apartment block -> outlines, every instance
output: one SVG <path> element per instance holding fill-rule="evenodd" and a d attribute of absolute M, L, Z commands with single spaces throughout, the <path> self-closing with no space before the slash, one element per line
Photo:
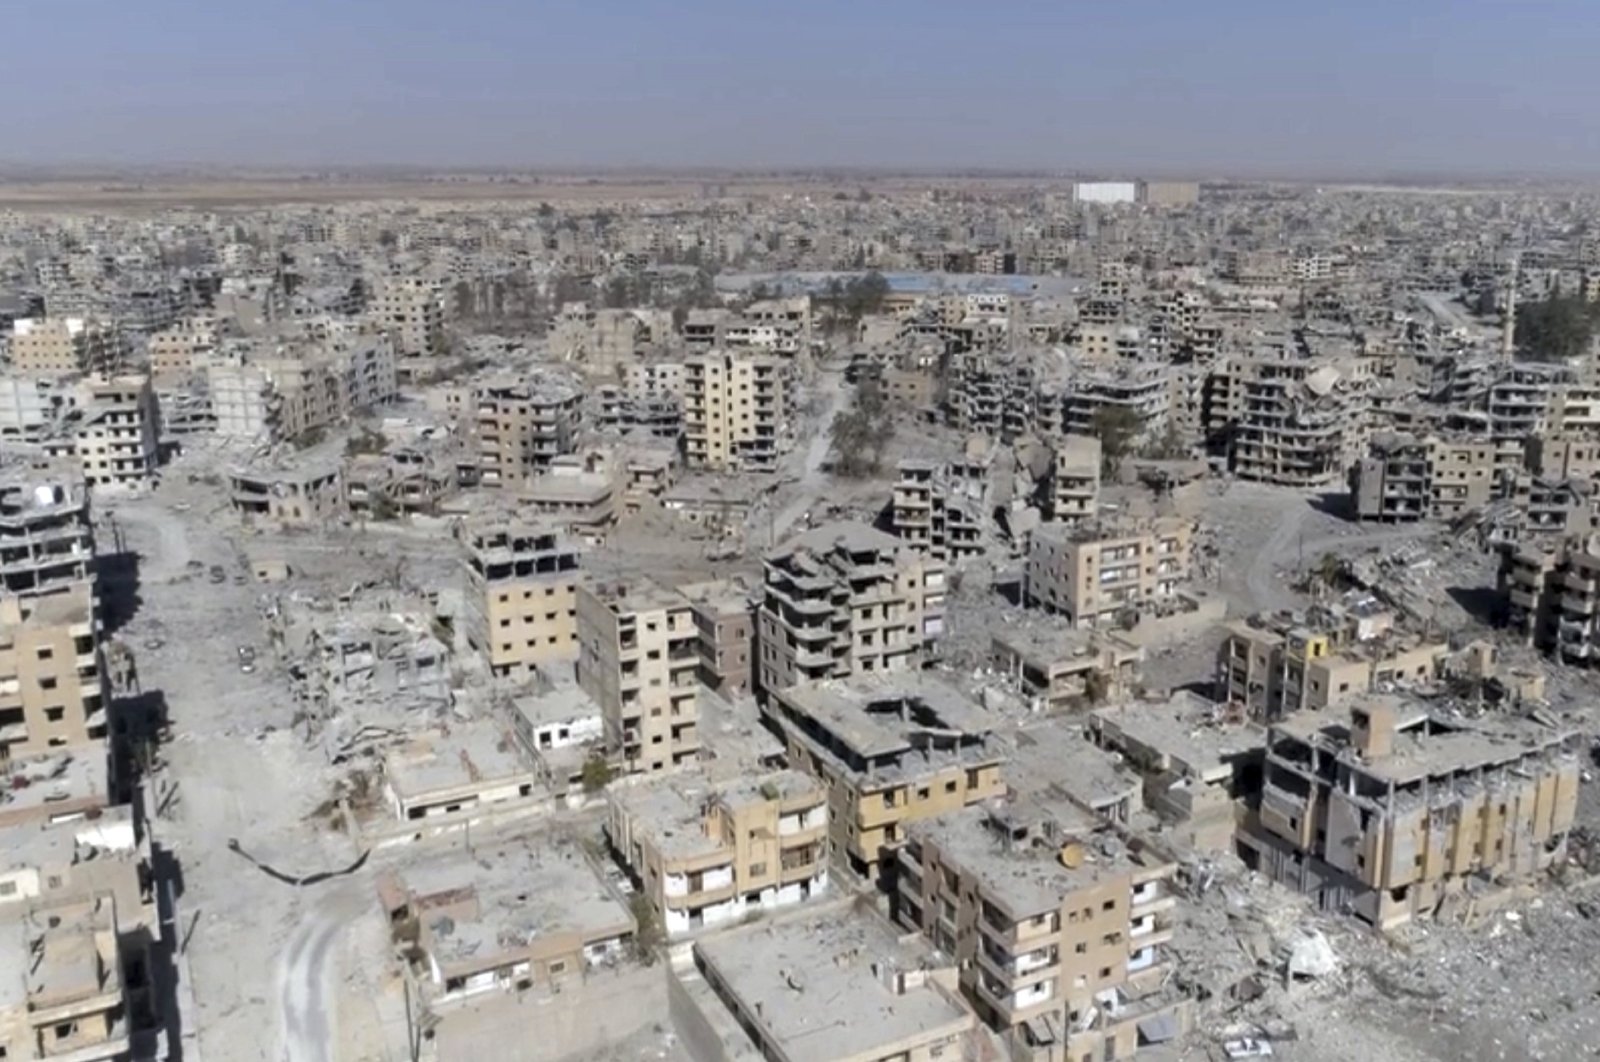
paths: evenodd
<path fill-rule="evenodd" d="M 827 890 L 827 797 L 817 780 L 791 769 L 719 786 L 700 774 L 679 775 L 639 785 L 612 788 L 608 796 L 607 835 L 613 849 L 640 886 L 668 937 L 676 937 L 815 898 Z"/>
<path fill-rule="evenodd" d="M 68 590 L 91 579 L 95 549 L 88 496 L 80 469 L 63 461 L 22 462 L 0 466 L 0 589 L 9 594 L 32 596 Z"/>
<path fill-rule="evenodd" d="M 1202 425 L 1208 438 L 1225 445 L 1233 471 L 1241 478 L 1300 487 L 1324 486 L 1341 482 L 1349 468 L 1364 454 L 1369 437 L 1370 373 L 1358 360 L 1303 357 L 1285 340 L 1284 345 L 1244 356 L 1224 359 L 1215 364 L 1205 380 Z"/>
<path fill-rule="evenodd" d="M 916 669 L 929 658 L 936 639 L 943 633 L 945 570 L 943 562 L 924 555 L 892 536 L 861 524 L 841 523 L 819 527 L 798 536 L 764 558 L 765 586 L 757 617 L 759 686 L 769 693 L 800 682 L 829 677 Z"/>
<path fill-rule="evenodd" d="M 206 316 L 190 318 L 150 335 L 145 343 L 151 374 L 161 380 L 170 381 L 182 378 L 202 367 L 218 348 L 220 340 L 226 335 L 226 323 L 216 318 Z"/>
<path fill-rule="evenodd" d="M 1452 439 L 1436 436 L 1418 437 L 1401 433 L 1386 433 L 1372 438 L 1368 455 L 1355 464 L 1351 473 L 1351 492 L 1358 519 L 1397 522 L 1427 519 L 1450 520 L 1487 504 L 1496 493 L 1495 446 L 1485 439 Z"/>
<path fill-rule="evenodd" d="M 523 484 L 548 468 L 557 457 L 575 451 L 581 423 L 581 394 L 566 382 L 548 378 L 525 381 L 504 381 L 486 384 L 475 391 L 474 436 L 479 482 L 486 487 L 509 487 Z"/>
<path fill-rule="evenodd" d="M 1394 695 L 1368 695 L 1345 708 L 1300 712 L 1269 726 L 1259 815 L 1239 837 L 1246 863 L 1275 881 L 1316 897 L 1325 910 L 1347 909 L 1375 928 L 1386 931 L 1417 917 L 1485 893 L 1493 884 L 1527 883 L 1564 857 L 1566 837 L 1574 822 L 1583 740 L 1576 732 L 1500 712 L 1472 720 L 1436 709 L 1429 701 Z"/>
<path fill-rule="evenodd" d="M 116 903 L 109 894 L 28 904 L 18 913 L 0 910 L 0 966 L 8 975 L 0 984 L 0 1058 L 29 1060 L 61 1060 L 65 1062 L 113 1062 L 128 1057 L 131 1031 Z"/>
<path fill-rule="evenodd" d="M 578 551 L 559 530 L 541 522 L 513 516 L 485 516 L 462 525 L 456 533 L 465 550 L 464 568 L 466 609 L 464 626 L 469 645 L 484 655 L 496 676 L 530 678 L 538 665 L 574 659 L 578 654 L 577 589 L 580 576 Z"/>
<path fill-rule="evenodd" d="M 829 850 L 836 865 L 868 880 L 877 880 L 889 850 L 904 840 L 907 825 L 1003 794 L 1001 767 L 1003 753 L 992 733 L 992 720 L 954 687 L 922 673 L 859 675 L 846 680 L 829 679 L 775 691 L 764 709 L 771 724 L 782 734 L 790 763 L 825 782 L 829 795 Z"/>
<path fill-rule="evenodd" d="M 700 754 L 698 698 L 699 637 L 690 601 L 680 593 L 647 581 L 634 583 L 590 582 L 580 584 L 575 595 L 578 645 L 577 682 L 601 708 L 608 748 L 628 773 L 653 773 L 695 762 Z"/>
<path fill-rule="evenodd" d="M 695 941 L 688 961 L 670 970 L 668 989 L 680 1034 L 697 1060 L 815 1062 L 936 1062 L 983 1057 L 975 1017 L 956 992 L 952 962 L 915 936 L 903 933 L 876 914 L 843 903 L 812 907 Z"/>
<path fill-rule="evenodd" d="M 1314 609 L 1300 615 L 1251 617 L 1224 623 L 1225 635 L 1218 656 L 1217 698 L 1244 706 L 1255 718 L 1272 719 L 1305 709 L 1320 709 L 1346 703 L 1369 692 L 1398 684 L 1425 685 L 1439 676 L 1450 649 L 1447 644 L 1418 633 L 1395 628 L 1393 614 L 1368 600 L 1353 605 Z"/>
<path fill-rule="evenodd" d="M 935 561 L 959 560 L 983 553 L 983 524 L 970 502 L 954 489 L 946 469 L 935 462 L 914 458 L 900 460 L 889 515 L 889 530 L 896 537 L 923 551 Z"/>
<path fill-rule="evenodd" d="M 383 278 L 375 284 L 368 304 L 368 315 L 373 324 L 392 338 L 397 354 L 404 357 L 424 357 L 444 354 L 445 347 L 443 302 L 437 285 L 431 281 L 415 277 Z"/>
<path fill-rule="evenodd" d="M 772 471 L 778 457 L 788 447 L 788 364 L 781 359 L 762 355 L 715 351 L 689 359 L 685 364 L 683 403 L 685 461 L 688 467 L 699 470 Z"/>
<path fill-rule="evenodd" d="M 41 442 L 60 431 L 69 416 L 75 412 L 81 397 L 78 389 L 70 379 L 47 377 L 0 376 L 0 441 Z"/>
<path fill-rule="evenodd" d="M 114 326 L 108 323 L 76 317 L 20 318 L 13 322 L 10 343 L 11 368 L 18 373 L 45 376 L 66 376 L 90 373 L 113 373 L 125 369 L 122 338 Z"/>
<path fill-rule="evenodd" d="M 90 487 L 136 488 L 147 485 L 159 464 L 161 426 L 158 402 L 147 375 L 97 378 L 85 382 L 82 387 L 81 418 L 72 435 L 45 443 L 45 450 L 55 456 L 73 456 L 81 463 L 85 481 Z"/>
<path fill-rule="evenodd" d="M 1035 529 L 1030 538 L 1024 585 L 1025 604 L 1065 616 L 1074 627 L 1091 628 L 1108 626 L 1137 613 L 1142 604 L 1174 598 L 1190 579 L 1194 523 L 1179 517 L 1162 517 L 1140 524 L 1113 525 L 1096 522 L 1081 525 L 1045 524 Z"/>
<path fill-rule="evenodd" d="M 910 825 L 894 865 L 896 918 L 958 960 L 961 989 L 981 1019 L 1004 1038 L 1013 1059 L 1052 1062 L 1131 1058 L 1140 1045 L 1175 1039 L 1188 1027 L 1190 1002 L 1179 993 L 1162 990 L 1173 969 L 1166 947 L 1173 935 L 1176 898 L 1169 885 L 1176 864 L 1101 819 L 1062 799 L 1032 798 L 992 802 Z"/>
<path fill-rule="evenodd" d="M 81 582 L 64 591 L 40 597 L 0 596 L 0 762 L 41 754 L 57 748 L 82 746 L 105 739 L 108 699 L 102 685 L 102 666 L 91 584 Z"/>
<path fill-rule="evenodd" d="M 723 580 L 681 586 L 680 590 L 690 601 L 697 631 L 700 656 L 699 680 L 702 685 L 724 697 L 751 694 L 753 687 L 753 676 L 756 657 L 755 624 L 751 589 L 740 580 Z"/>
<path fill-rule="evenodd" d="M 1600 660 L 1600 542 L 1591 535 L 1570 537 L 1551 543 L 1528 543 L 1502 552 L 1497 582 L 1507 625 L 1527 642 L 1564 663 L 1590 667 Z"/>
<path fill-rule="evenodd" d="M 1057 523 L 1072 524 L 1092 520 L 1097 516 L 1102 459 L 1100 438 L 1086 435 L 1069 435 L 1056 446 L 1049 484 L 1050 518 Z"/>

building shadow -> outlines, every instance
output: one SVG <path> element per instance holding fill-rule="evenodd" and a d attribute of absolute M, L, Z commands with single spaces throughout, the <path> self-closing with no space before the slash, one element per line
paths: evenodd
<path fill-rule="evenodd" d="M 1353 500 L 1350 494 L 1344 491 L 1333 492 L 1321 492 L 1309 499 L 1309 506 L 1319 512 L 1352 523 L 1358 522 Z"/>
<path fill-rule="evenodd" d="M 96 587 L 100 600 L 100 612 L 104 633 L 111 636 L 126 627 L 142 606 L 139 554 L 124 549 L 120 552 L 99 554 L 95 559 Z"/>
<path fill-rule="evenodd" d="M 1504 614 L 1504 604 L 1500 594 L 1493 586 L 1471 586 L 1461 587 L 1453 586 L 1446 589 L 1446 593 L 1453 602 L 1465 611 L 1475 620 L 1486 625 L 1497 626 L 1502 621 Z"/>

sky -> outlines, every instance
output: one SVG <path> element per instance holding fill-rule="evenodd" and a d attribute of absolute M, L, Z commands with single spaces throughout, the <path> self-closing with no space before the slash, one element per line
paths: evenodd
<path fill-rule="evenodd" d="M 0 0 L 7 47 L 0 74 L 0 163 L 157 165 L 515 167 L 834 167 L 1044 169 L 1107 175 L 1600 174 L 1600 15 L 1595 0 L 1100 0 L 850 0 L 678 0 L 46 0 Z"/>

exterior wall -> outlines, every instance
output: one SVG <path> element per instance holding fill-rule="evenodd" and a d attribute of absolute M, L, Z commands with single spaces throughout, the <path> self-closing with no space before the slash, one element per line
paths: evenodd
<path fill-rule="evenodd" d="M 529 677 L 538 665 L 575 658 L 578 652 L 576 608 L 579 572 L 577 551 L 549 528 L 513 527 L 467 531 L 468 551 L 465 568 L 467 613 L 465 626 L 470 645 L 484 653 L 494 674 L 512 677 Z"/>
<path fill-rule="evenodd" d="M 693 615 L 686 599 L 656 590 L 637 600 L 613 588 L 596 589 L 584 584 L 577 590 L 578 683 L 601 707 L 609 749 L 620 754 L 623 766 L 631 772 L 657 772 L 698 760 L 700 743 L 698 727 L 697 679 L 700 657 Z"/>
<path fill-rule="evenodd" d="M 0 761 L 44 753 L 57 748 L 86 746 L 105 738 L 106 714 L 99 646 L 90 587 L 80 582 L 70 593 L 43 599 L 0 598 Z"/>
<path fill-rule="evenodd" d="M 1148 530 L 1103 537 L 1072 534 L 1060 528 L 1040 527 L 1031 537 L 1025 576 L 1024 592 L 1026 604 L 1065 614 L 1076 627 L 1090 628 L 1110 623 L 1122 611 L 1150 600 L 1173 597 L 1188 581 L 1190 572 L 1192 524 L 1185 520 L 1160 519 Z"/>

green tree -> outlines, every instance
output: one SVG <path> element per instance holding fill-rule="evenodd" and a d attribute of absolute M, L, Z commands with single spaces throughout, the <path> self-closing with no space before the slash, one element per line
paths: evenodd
<path fill-rule="evenodd" d="M 866 377 L 860 384 L 851 408 L 836 415 L 829 429 L 835 469 L 841 476 L 860 478 L 876 473 L 881 466 L 884 451 L 893 438 L 895 430 L 895 420 L 876 377 Z"/>
<path fill-rule="evenodd" d="M 584 762 L 581 769 L 581 783 L 583 791 L 586 795 L 592 795 L 604 789 L 614 778 L 615 772 L 601 750 L 594 750 Z"/>
<path fill-rule="evenodd" d="M 1091 431 L 1101 442 L 1103 472 L 1112 476 L 1120 469 L 1122 460 L 1129 453 L 1142 425 L 1136 413 L 1124 406 L 1106 405 L 1097 409 L 1091 421 Z"/>
<path fill-rule="evenodd" d="M 1600 315 L 1600 304 L 1589 303 L 1580 296 L 1566 296 L 1557 294 L 1546 299 L 1521 305 L 1517 308 L 1516 333 L 1519 347 L 1531 358 L 1543 361 L 1563 361 L 1586 354 L 1594 336 L 1597 319 Z"/>

